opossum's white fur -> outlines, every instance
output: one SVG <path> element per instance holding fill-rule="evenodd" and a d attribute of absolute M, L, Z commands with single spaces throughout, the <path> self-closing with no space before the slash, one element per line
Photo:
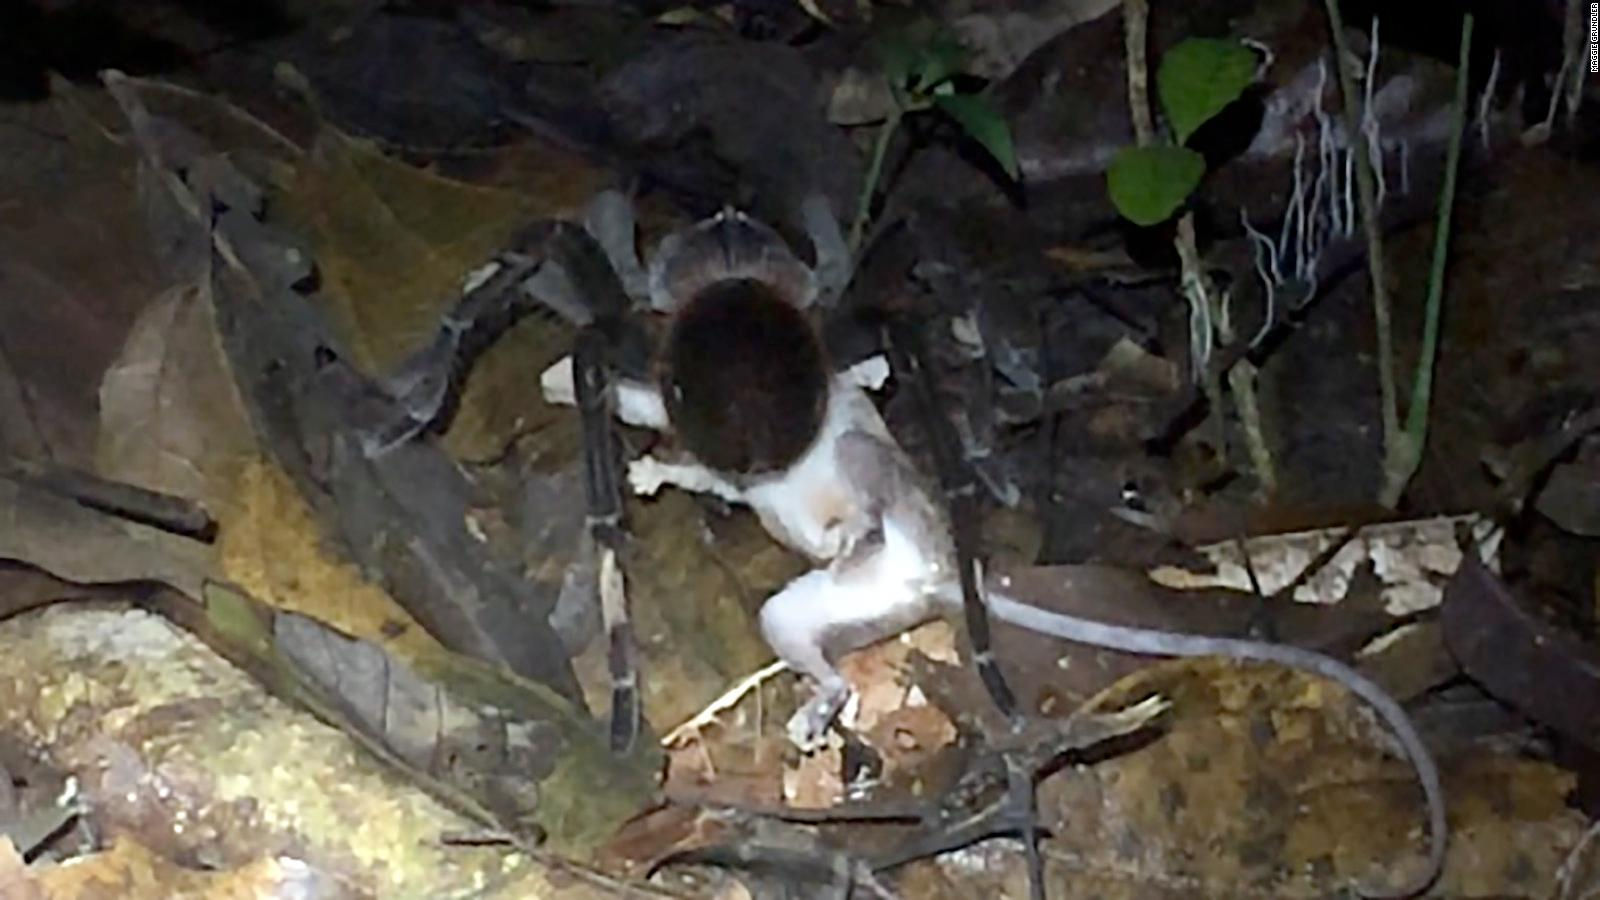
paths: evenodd
<path fill-rule="evenodd" d="M 819 682 L 819 695 L 790 721 L 789 734 L 800 747 L 816 746 L 849 689 L 828 656 L 891 634 L 936 615 L 952 565 L 937 506 L 918 482 L 863 386 L 880 387 L 889 374 L 883 358 L 875 357 L 832 377 L 822 428 L 798 462 L 777 474 L 741 479 L 742 485 L 691 460 L 663 461 L 647 455 L 628 464 L 628 482 L 637 495 L 653 495 L 665 484 L 750 506 L 773 538 L 824 566 L 796 578 L 764 603 L 760 617 L 763 635 L 780 659 Z M 665 427 L 661 397 L 654 386 L 634 382 L 618 386 L 618 417 L 646 427 Z M 563 359 L 540 378 L 548 402 L 571 403 L 571 361 Z"/>

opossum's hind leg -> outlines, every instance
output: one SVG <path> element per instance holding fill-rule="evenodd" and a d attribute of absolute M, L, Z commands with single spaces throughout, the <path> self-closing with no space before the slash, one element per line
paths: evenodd
<path fill-rule="evenodd" d="M 766 601 L 760 612 L 760 626 L 764 639 L 779 657 L 798 673 L 809 676 L 817 682 L 816 692 L 789 720 L 786 729 L 791 742 L 805 752 L 820 748 L 828 729 L 849 698 L 850 685 L 828 657 L 825 645 L 835 621 L 832 617 L 836 592 L 832 572 L 820 568 L 800 575 Z"/>
<path fill-rule="evenodd" d="M 944 416 L 935 397 L 933 382 L 923 363 L 924 356 L 917 333 L 907 322 L 891 319 L 882 331 L 893 371 L 903 390 L 911 390 L 946 502 L 961 589 L 964 624 L 973 649 L 974 666 L 1000 713 L 1011 719 L 1018 707 L 993 655 L 987 607 L 980 592 L 975 526 L 977 485 L 971 468 L 965 464 L 952 423 Z"/>
<path fill-rule="evenodd" d="M 582 423 L 584 476 L 588 506 L 587 527 L 593 548 L 598 555 L 598 580 L 602 619 L 608 642 L 608 660 L 612 686 L 610 742 L 613 752 L 627 753 L 637 736 L 640 726 L 636 650 L 631 627 L 624 576 L 619 556 L 624 540 L 617 443 L 613 432 L 609 368 L 606 362 L 606 337 L 602 330 L 592 325 L 580 329 L 574 343 L 573 362 L 575 397 Z"/>
<path fill-rule="evenodd" d="M 802 750 L 816 749 L 850 695 L 850 685 L 832 662 L 837 656 L 900 633 L 937 614 L 937 603 L 906 570 L 904 551 L 893 546 L 902 539 L 889 540 L 881 523 L 864 531 L 857 530 L 844 537 L 845 548 L 829 567 L 801 574 L 764 603 L 760 615 L 760 626 L 767 644 L 796 672 L 812 677 L 818 685 L 814 696 L 790 719 L 787 728 L 791 741 Z"/>

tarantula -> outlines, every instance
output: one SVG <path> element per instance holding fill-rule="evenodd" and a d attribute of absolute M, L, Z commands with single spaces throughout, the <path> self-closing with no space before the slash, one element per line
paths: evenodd
<path fill-rule="evenodd" d="M 1012 711 L 1012 700 L 988 651 L 988 633 L 964 530 L 949 528 L 950 517 L 897 444 L 865 391 L 882 386 L 891 368 L 881 354 L 838 365 L 823 342 L 820 319 L 834 313 L 851 268 L 838 224 L 820 197 L 803 204 L 802 219 L 815 251 L 815 268 L 800 261 L 772 228 L 730 209 L 662 240 L 647 269 L 634 257 L 632 212 L 622 196 L 608 192 L 593 201 L 586 216 L 587 237 L 573 228 L 561 232 L 563 247 L 525 288 L 582 327 L 574 354 L 550 367 L 540 379 L 547 400 L 578 405 L 584 419 L 588 484 L 604 585 L 616 570 L 614 525 L 621 502 L 608 411 L 630 424 L 674 433 L 684 458 L 665 462 L 648 456 L 628 463 L 627 480 L 637 494 L 654 494 L 665 483 L 751 506 L 771 536 L 824 567 L 800 577 L 765 603 L 761 615 L 762 635 L 787 663 L 819 681 L 819 694 L 790 720 L 789 735 L 799 747 L 814 747 L 848 696 L 848 686 L 831 661 L 832 656 L 931 618 L 935 596 L 953 578 L 966 586 L 977 664 L 1001 708 Z M 601 604 L 613 645 L 613 740 L 626 743 L 634 729 L 636 693 L 619 578 L 613 574 Z M 900 338 L 892 353 L 902 377 L 920 388 L 924 414 L 934 412 L 910 330 L 879 321 L 874 330 Z M 663 349 L 656 356 L 643 351 L 643 329 L 625 316 L 624 293 L 668 318 Z M 930 440 L 957 496 L 969 492 L 943 421 L 925 414 Z M 884 522 L 914 522 L 918 537 L 909 542 Z M 599 250 L 609 259 L 614 277 L 599 273 Z M 904 517 L 886 517 L 888 510 L 915 507 Z M 605 285 L 585 297 L 579 283 Z"/>
<path fill-rule="evenodd" d="M 1374 707 L 1396 733 L 1425 790 L 1430 822 L 1429 868 L 1403 895 L 1418 892 L 1439 874 L 1446 845 L 1444 805 L 1436 766 L 1405 712 L 1381 687 L 1337 660 L 1298 647 L 1111 625 L 1040 609 L 1008 596 L 978 575 L 966 502 L 976 485 L 962 468 L 952 429 L 936 408 L 913 328 L 889 318 L 876 324 L 883 355 L 834 365 L 814 320 L 832 312 L 851 270 L 836 223 L 820 200 L 806 203 L 802 217 L 817 253 L 815 269 L 800 262 L 774 230 L 730 209 L 665 238 L 646 269 L 634 256 L 632 212 L 621 195 L 607 193 L 590 205 L 585 230 L 558 227 L 543 266 L 524 288 L 581 325 L 573 354 L 542 373 L 541 386 L 548 401 L 575 404 L 583 417 L 591 531 L 601 552 L 601 601 L 612 649 L 614 743 L 627 744 L 637 727 L 636 678 L 616 555 L 621 486 L 609 418 L 674 434 L 683 457 L 664 461 L 646 455 L 627 464 L 627 482 L 637 494 L 653 494 L 666 484 L 751 506 L 770 535 L 818 564 L 766 600 L 759 617 L 763 636 L 782 660 L 818 683 L 817 693 L 788 722 L 788 735 L 802 749 L 817 745 L 848 696 L 850 687 L 832 662 L 836 656 L 960 607 L 964 610 L 976 665 L 997 704 L 1010 715 L 1015 707 L 989 651 L 987 612 L 1039 633 L 1130 652 L 1174 656 L 1214 655 L 1279 663 L 1338 681 Z M 866 391 L 881 386 L 891 371 L 916 395 L 943 496 L 929 485 L 891 434 Z M 663 350 L 650 355 L 644 329 L 626 315 L 630 294 L 667 319 Z"/>

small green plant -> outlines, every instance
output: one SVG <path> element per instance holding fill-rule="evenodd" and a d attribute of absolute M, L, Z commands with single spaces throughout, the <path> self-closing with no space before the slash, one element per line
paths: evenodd
<path fill-rule="evenodd" d="M 1147 6 L 1129 2 L 1125 19 L 1130 108 L 1137 144 L 1120 150 L 1107 172 L 1108 194 L 1121 215 L 1144 227 L 1168 220 L 1181 208 L 1205 175 L 1205 157 L 1183 145 L 1205 124 L 1239 98 L 1260 73 L 1254 51 L 1234 40 L 1188 39 L 1173 47 L 1162 59 L 1156 78 L 1159 101 L 1172 135 L 1170 140 L 1158 138 L 1150 114 L 1144 58 Z M 1186 213 L 1178 219 L 1174 243 L 1182 268 L 1182 291 L 1190 311 L 1190 361 L 1213 411 L 1220 411 L 1223 398 L 1221 374 L 1210 365 L 1214 346 L 1233 343 L 1228 291 L 1218 291 L 1207 276 L 1199 258 L 1192 215 Z M 1228 384 L 1237 405 L 1260 492 L 1270 493 L 1277 477 L 1259 420 L 1253 374 L 1246 360 L 1230 370 Z M 1223 453 L 1228 443 L 1222 415 L 1212 415 L 1216 447 Z"/>
<path fill-rule="evenodd" d="M 851 251 L 858 251 L 889 145 L 904 116 L 935 110 L 949 117 L 964 133 L 984 148 L 1013 180 L 1019 175 L 1010 128 L 993 104 L 983 94 L 959 90 L 955 78 L 964 73 L 971 53 L 949 34 L 926 22 L 905 28 L 881 42 L 879 52 L 894 105 L 879 128 L 849 239 Z"/>
<path fill-rule="evenodd" d="M 1156 80 L 1159 102 L 1173 133 L 1173 141 L 1125 147 L 1118 153 L 1107 172 L 1108 192 L 1119 213 L 1138 225 L 1147 226 L 1165 221 L 1187 200 L 1205 174 L 1204 157 L 1182 145 L 1205 123 L 1239 97 L 1256 78 L 1258 62 L 1255 52 L 1236 40 L 1190 38 L 1174 46 L 1162 59 Z"/>

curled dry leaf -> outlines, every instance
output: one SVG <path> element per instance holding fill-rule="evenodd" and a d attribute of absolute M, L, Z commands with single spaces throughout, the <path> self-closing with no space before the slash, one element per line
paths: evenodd
<path fill-rule="evenodd" d="M 206 580 L 220 576 L 211 547 L 147 525 L 102 514 L 35 485 L 0 477 L 0 552 L 0 557 L 29 563 L 66 580 L 86 584 L 139 581 L 152 581 L 169 585 L 191 596 L 198 596 Z"/>
<path fill-rule="evenodd" d="M 60 89 L 49 102 L 7 107 L 7 127 L 0 129 L 0 155 L 7 160 L 0 188 L 0 268 L 6 272 L 6 300 L 0 304 L 0 382 L 15 381 L 10 392 L 0 383 L 0 416 L 6 413 L 5 393 L 20 394 L 25 424 L 0 417 L 0 452 L 38 451 L 56 463 L 90 470 L 95 451 L 96 402 L 101 373 L 117 354 L 132 321 L 163 288 L 163 274 L 147 250 L 132 171 L 137 156 L 110 137 L 118 116 L 102 95 Z M 35 439 L 17 446 L 29 432 Z"/>

